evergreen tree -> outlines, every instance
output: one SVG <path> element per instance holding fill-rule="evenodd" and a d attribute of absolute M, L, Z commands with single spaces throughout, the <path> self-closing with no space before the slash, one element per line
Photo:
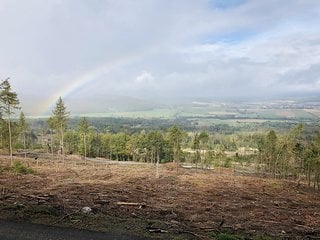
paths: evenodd
<path fill-rule="evenodd" d="M 53 139 L 54 130 L 56 129 L 56 125 L 55 120 L 53 116 L 51 116 L 47 121 L 49 129 L 50 129 L 50 147 L 51 151 L 52 161 L 54 160 L 54 137 Z"/>
<path fill-rule="evenodd" d="M 5 141 L 6 137 L 5 138 L 6 133 L 5 135 L 6 131 L 6 123 L 4 119 L 2 118 L 1 111 L 0 112 L 0 148 L 4 148 L 6 145 Z"/>
<path fill-rule="evenodd" d="M 200 154 L 201 160 L 202 168 L 204 168 L 204 164 L 206 155 L 205 152 L 206 154 L 207 147 L 209 140 L 209 136 L 207 132 L 203 131 L 199 134 L 198 138 L 199 138 L 200 147 L 201 151 L 200 149 L 201 156 Z"/>
<path fill-rule="evenodd" d="M 193 140 L 192 149 L 196 151 L 195 152 L 194 156 L 193 161 L 196 165 L 196 169 L 197 168 L 197 164 L 198 164 L 201 158 L 200 151 L 200 139 L 198 133 L 195 133 Z"/>
<path fill-rule="evenodd" d="M 23 145 L 25 154 L 25 159 L 26 157 L 26 135 L 29 128 L 29 126 L 26 121 L 25 116 L 23 112 L 20 112 L 19 120 L 18 125 L 19 127 L 20 133 L 22 136 Z"/>
<path fill-rule="evenodd" d="M 317 132 L 313 140 L 310 145 L 309 145 L 305 155 L 305 160 L 304 166 L 305 164 L 305 170 L 308 182 L 309 187 L 310 186 L 312 181 L 313 181 L 313 187 L 316 188 L 320 189 L 320 132 Z"/>
<path fill-rule="evenodd" d="M 267 156 L 265 156 L 267 163 L 267 171 L 270 172 L 272 171 L 274 177 L 276 175 L 277 165 L 276 167 L 276 162 L 277 152 L 276 154 L 277 148 L 277 136 L 275 132 L 276 131 L 271 130 L 268 134 L 266 140 L 265 153 L 263 153 Z"/>
<path fill-rule="evenodd" d="M 299 158 L 296 154 L 300 152 L 295 151 L 295 147 L 299 142 L 303 128 L 303 124 L 298 124 L 290 130 L 290 132 L 286 135 L 282 141 L 279 152 L 277 156 L 276 162 L 276 166 L 278 166 L 278 170 L 280 174 L 280 177 L 285 177 L 296 168 L 300 165 L 297 161 Z"/>
<path fill-rule="evenodd" d="M 53 111 L 53 114 L 50 121 L 53 128 L 58 132 L 60 141 L 60 151 L 62 160 L 64 163 L 64 133 L 67 127 L 67 125 L 69 118 L 69 112 L 67 112 L 66 108 L 63 101 L 61 97 L 60 96 Z"/>
<path fill-rule="evenodd" d="M 8 78 L 2 82 L 0 86 L 1 91 L 0 94 L 1 113 L 6 117 L 8 126 L 9 140 L 9 145 L 10 161 L 11 165 L 13 164 L 13 160 L 12 153 L 13 152 L 12 145 L 12 136 L 11 121 L 11 117 L 14 112 L 14 110 L 19 109 L 19 101 L 16 93 L 12 91 L 11 86 L 9 82 L 9 78 Z"/>
<path fill-rule="evenodd" d="M 168 129 L 168 134 L 170 143 L 172 144 L 173 156 L 173 162 L 178 162 L 180 159 L 181 145 L 183 138 L 183 133 L 181 129 L 176 125 L 174 125 Z"/>
<path fill-rule="evenodd" d="M 162 133 L 159 131 L 151 131 L 147 136 L 148 149 L 151 154 L 151 161 L 156 164 L 156 177 L 159 178 L 159 171 L 160 155 L 161 155 L 164 143 L 164 139 Z"/>
<path fill-rule="evenodd" d="M 86 160 L 87 154 L 87 145 L 86 141 L 87 135 L 89 132 L 89 124 L 86 118 L 84 117 L 83 117 L 80 122 L 79 127 L 80 134 L 82 135 L 84 148 L 84 154 L 85 164 L 87 164 L 87 158 Z"/>

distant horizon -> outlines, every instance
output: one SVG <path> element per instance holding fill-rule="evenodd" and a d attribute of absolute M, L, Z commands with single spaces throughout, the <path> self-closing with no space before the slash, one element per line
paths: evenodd
<path fill-rule="evenodd" d="M 88 98 L 84 99 L 69 97 L 63 100 L 65 103 L 67 109 L 73 116 L 80 116 L 100 114 L 107 114 L 121 112 L 129 112 L 150 111 L 153 109 L 160 109 L 199 102 L 205 103 L 230 104 L 260 104 L 285 101 L 291 102 L 291 101 L 299 103 L 308 102 L 318 102 L 320 105 L 320 97 L 315 95 L 305 96 L 269 96 L 270 97 L 263 96 L 259 98 L 245 98 L 237 97 L 233 98 L 201 97 L 180 97 L 163 99 L 157 98 L 149 98 L 120 96 L 112 95 L 114 96 L 109 96 L 93 98 Z M 32 118 L 43 117 L 48 117 L 52 114 L 53 106 L 45 112 L 39 113 L 35 111 L 34 105 L 36 105 L 35 100 L 27 101 L 24 98 L 21 102 L 22 110 L 25 114 Z"/>

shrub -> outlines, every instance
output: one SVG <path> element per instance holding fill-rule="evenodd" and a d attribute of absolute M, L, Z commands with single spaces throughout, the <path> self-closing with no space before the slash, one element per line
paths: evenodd
<path fill-rule="evenodd" d="M 227 168 L 231 168 L 232 167 L 232 163 L 230 158 L 226 158 L 224 162 L 223 167 Z"/>
<path fill-rule="evenodd" d="M 254 237 L 253 240 L 272 240 L 272 238 L 267 236 L 262 235 L 258 235 Z"/>
<path fill-rule="evenodd" d="M 242 237 L 226 233 L 222 233 L 218 234 L 215 238 L 215 239 L 220 240 L 239 240 L 243 239 Z"/>
<path fill-rule="evenodd" d="M 13 164 L 12 170 L 17 173 L 26 174 L 33 174 L 34 172 L 35 171 L 31 168 L 24 165 L 21 161 L 17 160 L 15 160 Z"/>

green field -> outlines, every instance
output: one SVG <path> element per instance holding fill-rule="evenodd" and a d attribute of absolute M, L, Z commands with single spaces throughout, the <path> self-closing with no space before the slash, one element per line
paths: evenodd
<path fill-rule="evenodd" d="M 176 117 L 176 111 L 172 109 L 153 109 L 155 110 L 139 111 L 126 111 L 120 112 L 115 111 L 113 112 L 93 113 L 79 114 L 79 116 L 84 115 L 88 117 L 103 117 L 124 118 L 141 118 L 150 119 L 154 118 L 171 119 Z"/>
<path fill-rule="evenodd" d="M 182 105 L 180 106 L 176 106 L 165 108 L 155 108 L 146 110 L 132 111 L 114 111 L 94 113 L 79 114 L 74 116 L 84 115 L 90 117 L 114 117 L 137 118 L 144 118 L 148 119 L 157 118 L 169 119 L 182 118 L 194 118 L 209 119 L 211 123 L 213 120 L 223 120 L 223 122 L 227 122 L 231 119 L 231 122 L 248 122 L 279 121 L 316 121 L 320 115 L 320 110 L 314 109 L 288 109 L 270 108 L 266 109 L 260 108 L 254 108 L 248 109 L 229 106 L 219 106 L 221 107 L 213 106 L 204 106 Z"/>

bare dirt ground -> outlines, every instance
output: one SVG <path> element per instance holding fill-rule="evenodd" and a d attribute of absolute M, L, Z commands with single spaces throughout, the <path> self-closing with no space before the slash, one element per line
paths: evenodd
<path fill-rule="evenodd" d="M 217 233 L 224 232 L 236 233 L 248 239 L 269 239 L 256 236 L 268 236 L 272 239 L 276 238 L 289 239 L 320 239 L 320 192 L 292 182 L 260 178 L 238 174 L 229 169 L 205 170 L 184 169 L 174 164 L 160 165 L 160 177 L 156 179 L 155 166 L 144 164 L 106 164 L 89 162 L 86 166 L 79 158 L 66 159 L 65 164 L 39 160 L 38 166 L 34 160 L 28 160 L 37 173 L 24 175 L 4 170 L 0 173 L 0 217 L 4 219 L 11 219 L 66 226 L 102 231 L 127 232 L 142 236 L 163 239 L 214 239 Z M 93 209 L 92 214 L 82 214 L 81 209 L 86 206 Z M 2 157 L 0 165 L 5 166 L 9 160 Z"/>

